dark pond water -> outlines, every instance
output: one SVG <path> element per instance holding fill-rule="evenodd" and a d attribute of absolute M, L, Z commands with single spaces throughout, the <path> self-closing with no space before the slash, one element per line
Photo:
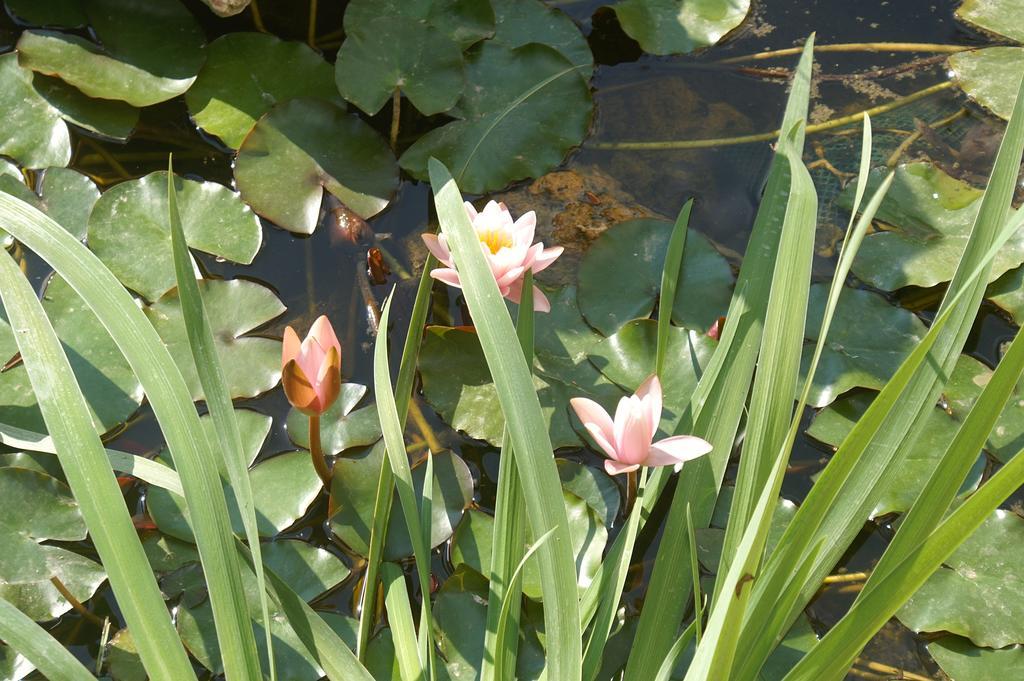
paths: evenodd
<path fill-rule="evenodd" d="M 688 196 L 697 198 L 691 225 L 708 236 L 737 265 L 749 233 L 770 155 L 768 142 L 687 150 L 638 151 L 597 148 L 597 143 L 717 138 L 771 131 L 778 124 L 786 95 L 785 77 L 796 61 L 790 58 L 723 66 L 721 59 L 798 45 L 814 30 L 819 44 L 890 41 L 971 45 L 984 40 L 954 20 L 955 0 L 763 0 L 732 39 L 698 56 L 663 58 L 643 54 L 599 1 L 550 2 L 582 25 L 598 64 L 592 83 L 597 109 L 588 141 L 568 158 L 563 167 L 578 174 L 584 187 L 613 187 L 618 201 L 671 217 Z M 371 384 L 372 309 L 397 284 L 394 337 L 402 337 L 416 279 L 393 274 L 385 285 L 372 285 L 365 277 L 365 245 L 351 244 L 326 224 L 305 239 L 265 223 L 263 247 L 252 266 L 240 267 L 197 254 L 210 276 L 254 278 L 272 287 L 289 309 L 285 315 L 258 332 L 278 337 L 287 323 L 304 329 L 318 313 L 331 315 L 345 349 L 343 372 L 346 380 Z M 166 152 L 174 151 L 177 171 L 231 185 L 231 160 L 227 151 L 195 131 L 181 99 L 144 110 L 138 134 L 125 146 L 77 137 L 73 167 L 115 182 L 166 167 Z M 947 78 L 941 61 L 904 53 L 831 53 L 818 55 L 812 123 L 849 114 L 922 89 Z M 420 258 L 416 235 L 428 228 L 432 217 L 429 188 L 406 179 L 389 209 L 369 222 L 388 252 L 413 276 Z M 865 650 L 855 678 L 892 678 L 899 669 L 929 679 L 938 673 L 918 637 L 893 623 Z M 478 483 L 476 503 L 490 509 L 497 470 L 496 452 L 449 430 L 424 403 L 423 410 L 442 444 L 461 452 Z M 832 204 L 839 183 L 826 169 L 815 170 L 822 206 L 816 275 L 822 280 L 830 274 L 833 238 L 846 219 Z M 935 121 L 964 107 L 963 96 L 951 89 L 875 120 L 876 128 L 913 129 L 913 117 Z M 799 503 L 831 452 L 807 438 L 798 443 L 782 494 Z M 856 151 L 846 128 L 808 137 L 807 160 L 821 156 L 843 171 L 856 170 Z M 292 0 L 260 1 L 266 25 L 283 38 L 305 39 L 306 5 Z M 983 315 L 970 341 L 970 352 L 991 365 L 1013 330 L 993 309 Z M 870 567 L 883 550 L 890 530 L 883 523 L 868 525 L 837 571 L 857 572 Z M 819 633 L 835 622 L 853 599 L 858 582 L 828 586 L 808 611 Z M 273 415 L 275 424 L 261 457 L 293 448 L 283 427 L 288 405 L 279 389 L 243 405 Z M 56 631 L 84 659 L 97 653 L 98 630 L 70 614 L 55 624 Z M 156 450 L 162 441 L 149 413 L 144 410 L 130 429 L 110 444 L 138 453 Z M 658 545 L 656 530 L 642 536 L 636 557 L 639 572 L 626 599 L 630 608 L 638 607 L 646 571 Z M 322 526 L 327 504 L 321 500 L 294 532 L 339 553 Z M 350 613 L 360 559 L 345 555 L 353 577 L 327 599 L 329 605 Z M 458 301 L 439 290 L 432 320 L 446 323 L 464 320 Z M 253 27 L 247 13 L 231 19 L 207 21 L 208 37 Z M 318 22 L 323 34 L 340 27 L 343 3 L 320 3 Z M 426 126 L 407 110 L 398 146 L 411 142 Z M 878 160 L 888 156 L 899 137 L 876 136 Z M 0 43 L 12 43 L 18 28 L 8 21 L 0 29 Z M 434 558 L 436 575 L 443 579 L 449 569 L 443 549 Z M 953 147 L 971 118 L 946 132 Z M 337 33 L 321 47 L 330 60 L 340 41 Z M 370 119 L 386 135 L 389 112 Z M 935 299 L 915 303 L 926 316 Z M 586 452 L 568 452 L 567 456 L 588 459 Z M 107 154 L 117 159 L 120 169 L 108 163 Z"/>

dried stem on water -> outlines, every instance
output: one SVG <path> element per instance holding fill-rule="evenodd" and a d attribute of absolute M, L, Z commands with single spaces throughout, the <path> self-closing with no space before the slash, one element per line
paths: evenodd
<path fill-rule="evenodd" d="M 925 43 L 884 42 L 868 42 L 864 43 L 844 43 L 829 45 L 814 45 L 815 53 L 832 52 L 926 52 L 953 53 L 967 50 L 972 48 L 960 45 Z M 747 61 L 752 61 L 799 55 L 803 47 L 793 47 L 728 58 L 716 63 L 723 64 L 729 64 Z"/>

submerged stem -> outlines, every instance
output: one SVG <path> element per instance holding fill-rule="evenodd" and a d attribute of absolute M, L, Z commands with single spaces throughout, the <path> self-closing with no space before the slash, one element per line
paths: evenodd
<path fill-rule="evenodd" d="M 882 42 L 865 42 L 863 43 L 844 43 L 829 45 L 815 45 L 815 53 L 828 52 L 927 52 L 950 53 L 964 51 L 972 48 L 960 45 L 928 43 Z M 725 64 L 770 59 L 787 56 L 794 56 L 801 53 L 803 47 L 794 47 L 739 56 L 721 60 L 716 63 Z"/>
<path fill-rule="evenodd" d="M 328 467 L 324 456 L 322 450 L 320 434 L 320 419 L 319 415 L 309 415 L 309 448 L 314 468 L 322 481 L 326 491 L 330 492 L 331 481 L 332 473 Z"/>
<path fill-rule="evenodd" d="M 396 87 L 393 93 L 392 102 L 392 117 L 390 129 L 390 144 L 392 151 L 396 149 L 400 123 L 401 101 L 401 94 L 400 89 Z"/>

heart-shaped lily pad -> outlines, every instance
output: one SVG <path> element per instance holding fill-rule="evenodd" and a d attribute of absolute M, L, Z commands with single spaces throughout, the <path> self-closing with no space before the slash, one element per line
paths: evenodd
<path fill-rule="evenodd" d="M 0 141 L 0 154 L 9 156 L 25 167 L 38 168 L 67 165 L 71 157 L 70 136 L 67 126 L 58 110 L 34 89 L 32 72 L 19 65 L 17 53 L 0 55 L 0 117 L 4 121 L 5 132 Z"/>
<path fill-rule="evenodd" d="M 71 609 L 71 605 L 64 599 L 50 580 L 55 575 L 79 601 L 87 601 L 106 578 L 101 565 L 68 550 L 37 543 L 47 539 L 75 541 L 85 538 L 86 528 L 77 504 L 66 485 L 47 475 L 36 471 L 12 467 L 0 468 L 0 546 L 0 595 L 36 621 L 49 620 Z"/>
<path fill-rule="evenodd" d="M 842 292 L 814 378 L 808 400 L 810 406 L 823 407 L 835 400 L 837 396 L 857 386 L 880 390 L 922 339 L 927 331 L 926 327 L 912 312 L 889 304 L 882 296 L 863 290 L 846 288 Z M 805 334 L 809 342 L 805 347 L 800 385 L 802 386 L 818 339 L 829 287 L 821 283 L 811 287 L 808 311 L 808 324 Z"/>
<path fill-rule="evenodd" d="M 224 35 L 209 45 L 207 59 L 194 84 L 186 94 L 186 103 L 195 122 L 201 129 L 218 137 L 231 148 L 238 148 L 259 118 L 279 102 L 298 97 L 309 97 L 337 100 L 331 67 L 323 58 L 304 43 L 282 40 L 269 34 L 243 32 Z"/>
<path fill-rule="evenodd" d="M 718 43 L 723 37 L 742 23 L 750 7 L 750 0 L 621 0 L 612 6 L 625 33 L 637 41 L 645 52 L 661 55 L 689 53 Z"/>
<path fill-rule="evenodd" d="M 495 4 L 495 31 L 493 40 L 512 48 L 517 48 L 530 43 L 540 43 L 556 49 L 572 64 L 578 67 L 584 78 L 589 79 L 593 70 L 593 56 L 586 39 L 572 20 L 562 11 L 550 7 L 538 0 L 506 0 Z"/>
<path fill-rule="evenodd" d="M 99 432 L 104 432 L 123 422 L 137 410 L 143 397 L 142 388 L 130 367 L 98 319 L 63 279 L 55 275 L 49 282 L 44 292 L 42 304 L 62 343 L 78 382 L 92 411 L 93 419 Z M 0 373 L 0 421 L 38 432 L 46 431 L 25 367 L 19 365 Z M 0 307 L 0 361 L 7 362 L 18 350 L 4 312 Z"/>
<path fill-rule="evenodd" d="M 338 399 L 320 418 L 321 447 L 326 454 L 331 455 L 340 453 L 349 448 L 367 446 L 376 442 L 381 436 L 381 431 L 376 406 L 372 405 L 353 411 L 354 407 L 362 399 L 366 392 L 366 386 L 355 383 L 343 383 Z M 289 437 L 296 446 L 309 448 L 308 417 L 292 407 L 288 414 L 286 424 Z"/>
<path fill-rule="evenodd" d="M 933 641 L 927 645 L 928 652 L 947 676 L 953 681 L 1004 681 L 1021 677 L 1024 672 L 1024 646 L 1017 645 L 997 650 L 975 646 L 969 640 L 959 636 L 948 635 Z"/>
<path fill-rule="evenodd" d="M 951 280 L 970 235 L 970 231 L 980 206 L 981 191 L 948 175 L 930 163 L 919 162 L 899 166 L 893 184 L 877 213 L 876 219 L 894 227 L 866 236 L 851 270 L 857 277 L 872 286 L 889 292 L 910 285 L 929 287 Z M 1011 238 L 993 259 L 989 282 L 1024 262 L 1024 229 Z M 839 200 L 842 205 L 849 206 L 853 195 L 853 187 L 844 191 Z M 869 190 L 882 180 L 882 171 L 873 171 L 870 177 Z"/>
<path fill-rule="evenodd" d="M 242 196 L 256 212 L 289 231 L 310 235 L 317 225 L 324 190 L 334 195 L 349 209 L 366 219 L 384 209 L 397 184 L 397 169 L 391 152 L 386 143 L 370 126 L 331 103 L 320 100 L 300 98 L 278 104 L 260 119 L 239 148 L 234 171 L 236 182 Z"/>
<path fill-rule="evenodd" d="M 341 458 L 335 463 L 331 491 L 331 529 L 337 537 L 356 553 L 365 556 L 368 550 L 370 530 L 373 523 L 373 511 L 380 468 L 385 458 L 385 449 L 382 442 L 351 457 Z M 433 455 L 434 467 L 431 536 L 430 548 L 440 545 L 449 538 L 472 500 L 473 492 L 472 476 L 465 462 L 453 452 L 441 452 Z M 384 560 L 394 560 L 412 555 L 412 546 L 396 492 L 392 508 L 384 551 Z M 421 462 L 411 469 L 417 499 L 424 485 L 425 465 Z"/>
<path fill-rule="evenodd" d="M 202 280 L 198 282 L 205 309 L 211 325 L 215 345 L 231 398 L 254 397 L 274 387 L 280 379 L 281 341 L 245 334 L 283 313 L 286 308 L 270 289 L 252 281 L 237 279 L 233 280 Z M 147 308 L 145 312 L 174 358 L 195 400 L 205 399 L 188 341 L 176 288 Z"/>
<path fill-rule="evenodd" d="M 126 140 L 138 123 L 139 109 L 120 101 L 88 97 L 79 90 L 67 84 L 62 80 L 37 73 L 33 79 L 33 86 L 39 94 L 53 106 L 67 122 L 77 125 L 102 137 L 119 141 Z"/>
<path fill-rule="evenodd" d="M 588 129 L 592 106 L 589 88 L 579 69 L 555 49 L 537 43 L 512 49 L 493 40 L 485 42 L 467 58 L 465 94 L 451 114 L 459 118 L 422 136 L 401 156 L 400 165 L 418 179 L 426 179 L 428 158 L 436 157 L 448 167 L 464 192 L 478 194 L 499 189 L 513 181 L 542 175 L 558 165 L 570 149 L 581 142 Z"/>
<path fill-rule="evenodd" d="M 948 62 L 955 81 L 967 94 L 971 98 L 990 111 L 1003 119 L 1010 119 L 1017 90 L 1013 79 L 1005 75 L 1009 73 L 1019 73 L 1024 66 L 1024 47 L 991 47 L 978 50 L 969 50 L 951 55 Z"/>
<path fill-rule="evenodd" d="M 55 75 L 92 97 L 121 100 L 140 107 L 155 104 L 184 93 L 192 84 L 205 58 L 203 31 L 189 11 L 177 0 L 89 0 L 85 5 L 93 33 L 102 46 L 75 35 L 36 30 L 24 31 L 18 43 L 19 58 L 24 66 L 48 75 Z"/>
<path fill-rule="evenodd" d="M 649 317 L 659 294 L 665 254 L 672 229 L 672 223 L 657 220 L 643 219 L 621 223 L 603 233 L 590 247 L 580 265 L 578 298 L 580 310 L 591 325 L 606 335 L 611 335 L 630 319 Z M 675 323 L 692 328 L 705 329 L 727 311 L 732 292 L 733 276 L 728 264 L 704 236 L 691 229 L 688 233 L 672 318 Z"/>
<path fill-rule="evenodd" d="M 161 171 L 116 185 L 104 193 L 96 204 L 89 220 L 88 236 L 89 246 L 125 285 L 150 300 L 155 300 L 176 285 L 168 224 L 167 189 L 167 173 Z M 175 176 L 175 187 L 186 241 L 190 247 L 236 262 L 250 264 L 260 247 L 263 237 L 259 220 L 233 191 L 215 182 L 199 182 Z"/>
<path fill-rule="evenodd" d="M 5 4 L 10 13 L 23 22 L 38 26 L 69 28 L 75 28 L 83 26 L 89 21 L 82 0 L 49 0 L 42 2 L 35 0 L 5 0 Z"/>
<path fill-rule="evenodd" d="M 896 615 L 904 625 L 916 632 L 945 631 L 967 637 L 976 645 L 997 648 L 1024 642 L 1024 601 L 1007 595 L 1022 593 L 1024 581 L 1019 568 L 1024 557 L 1024 521 L 1011 511 L 997 510 L 971 535 L 961 544 L 953 554 L 903 606 Z"/>
<path fill-rule="evenodd" d="M 17 178 L 5 175 L 0 176 L 0 190 L 10 194 L 32 205 L 52 218 L 78 239 L 82 239 L 86 236 L 88 218 L 100 194 L 92 180 L 77 171 L 66 168 L 56 167 L 46 169 L 40 188 L 40 194 L 37 195 L 21 182 L 20 173 Z"/>
<path fill-rule="evenodd" d="M 495 12 L 489 0 L 353 0 L 348 3 L 345 14 L 345 25 L 366 25 L 377 16 L 402 16 L 431 25 L 437 33 L 448 37 L 464 49 L 484 38 L 492 37 L 495 27 Z"/>

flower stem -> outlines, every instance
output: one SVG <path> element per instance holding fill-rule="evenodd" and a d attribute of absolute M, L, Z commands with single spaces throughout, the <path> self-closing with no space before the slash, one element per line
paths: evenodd
<path fill-rule="evenodd" d="M 309 418 L 309 448 L 314 468 L 322 481 L 325 489 L 330 493 L 332 474 L 326 463 L 322 450 L 320 434 L 320 420 L 319 415 L 311 415 Z"/>
<path fill-rule="evenodd" d="M 396 149 L 400 123 L 401 101 L 401 93 L 400 89 L 396 87 L 393 93 L 392 102 L 392 117 L 390 131 L 390 145 L 393 152 Z"/>

